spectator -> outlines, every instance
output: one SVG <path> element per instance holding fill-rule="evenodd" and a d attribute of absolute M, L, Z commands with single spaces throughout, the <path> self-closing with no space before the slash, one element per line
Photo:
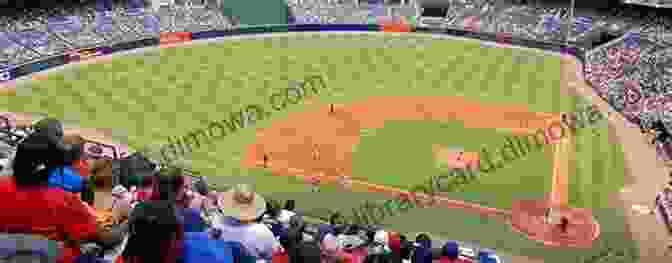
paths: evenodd
<path fill-rule="evenodd" d="M 121 257 L 118 257 L 117 263 L 176 263 L 181 256 L 184 239 L 184 234 L 182 226 L 179 222 L 175 212 L 175 208 L 172 202 L 165 200 L 158 201 L 149 201 L 139 203 L 133 210 L 129 219 L 129 225 L 130 233 L 127 245 Z"/>
<path fill-rule="evenodd" d="M 41 176 L 47 177 L 50 170 L 54 168 L 70 164 L 79 159 L 82 151 L 81 145 L 75 146 L 63 143 L 63 128 L 61 122 L 55 119 L 47 118 L 37 122 L 34 126 L 35 132 L 28 136 L 17 149 L 14 166 L 15 171 L 26 171 L 32 173 L 39 171 L 39 177 L 25 177 L 17 178 L 17 180 L 28 180 L 41 181 Z M 24 151 L 30 151 L 30 154 L 20 154 Z M 26 148 L 30 146 L 30 150 Z"/>
<path fill-rule="evenodd" d="M 442 248 L 442 253 L 440 261 L 442 263 L 451 263 L 456 262 L 454 263 L 460 262 L 459 257 L 459 245 L 454 241 L 447 241 Z"/>
<path fill-rule="evenodd" d="M 560 229 L 562 233 L 567 233 L 567 231 L 569 223 L 569 219 L 567 217 L 563 216 L 562 218 L 561 216 Z"/>
<path fill-rule="evenodd" d="M 159 175 L 154 178 L 155 180 L 151 198 L 153 200 L 165 200 L 176 204 L 177 215 L 180 223 L 184 225 L 184 232 L 198 232 L 205 231 L 205 223 L 200 214 L 200 210 L 188 207 L 185 198 L 185 181 L 180 169 L 174 168 L 166 168 L 159 172 Z"/>
<path fill-rule="evenodd" d="M 322 253 L 322 262 L 329 263 L 346 263 L 353 262 L 353 257 L 347 253 L 346 253 L 339 248 L 338 245 L 337 237 L 330 233 L 327 233 L 324 237 L 321 243 Z"/>
<path fill-rule="evenodd" d="M 423 247 L 427 249 L 430 249 L 432 246 L 432 241 L 428 234 L 424 233 L 421 233 L 416 236 L 416 240 L 415 242 L 418 246 Z"/>
<path fill-rule="evenodd" d="M 66 242 L 66 249 L 58 262 L 72 262 L 75 256 L 79 255 L 79 242 L 84 241 L 94 241 L 106 247 L 115 245 L 122 241 L 126 226 L 122 225 L 112 230 L 106 230 L 97 223 L 94 210 L 83 202 L 75 195 L 57 187 L 48 187 L 48 175 L 46 167 L 61 165 L 66 161 L 70 162 L 76 158 L 77 154 L 70 151 L 68 147 L 57 141 L 59 125 L 58 121 L 49 123 L 55 132 L 50 134 L 41 125 L 35 135 L 30 136 L 18 146 L 16 157 L 13 163 L 13 176 L 0 178 L 0 209 L 4 211 L 13 211 L 9 213 L 0 213 L 0 232 L 14 233 L 41 234 L 51 239 Z"/>
<path fill-rule="evenodd" d="M 428 263 L 432 262 L 432 241 L 428 234 L 424 233 L 421 233 L 416 236 L 415 243 L 415 249 L 413 253 L 412 259 L 411 261 L 415 263 Z"/>
<path fill-rule="evenodd" d="M 387 231 L 381 230 L 379 230 L 374 233 L 373 234 L 373 241 L 371 245 L 370 244 L 369 254 L 389 254 L 392 252 L 391 251 L 388 245 L 389 243 L 389 235 Z"/>
<path fill-rule="evenodd" d="M 369 254 L 371 255 L 367 255 L 364 260 L 363 263 L 393 263 L 393 256 L 389 254 Z"/>
<path fill-rule="evenodd" d="M 200 263 L 204 262 L 211 263 L 229 263 L 233 262 L 238 263 L 251 263 L 256 262 L 254 258 L 247 254 L 245 250 L 240 243 L 214 239 L 211 239 L 206 232 L 194 232 L 190 233 L 185 233 L 184 252 L 182 256 L 184 263 Z"/>
<path fill-rule="evenodd" d="M 266 203 L 264 198 L 260 195 L 255 193 L 251 185 L 243 184 L 238 184 L 228 191 L 221 194 L 218 202 L 224 216 L 220 221 L 215 223 L 213 227 L 218 238 L 229 241 L 235 241 L 239 242 L 248 250 L 249 254 L 257 258 L 258 260 L 270 262 L 272 258 L 275 244 L 275 237 L 268 227 L 256 221 L 264 215 Z"/>
<path fill-rule="evenodd" d="M 672 136 L 667 129 L 664 124 L 662 120 L 657 120 L 653 122 L 652 127 L 656 134 L 654 141 L 652 141 L 652 145 L 656 142 L 663 144 L 668 142 L 668 141 Z"/>
<path fill-rule="evenodd" d="M 662 191 L 657 194 L 654 204 L 654 208 L 650 212 L 656 214 L 658 219 L 665 229 L 663 231 L 667 232 L 670 239 L 668 242 L 668 248 L 672 248 L 672 226 L 670 221 L 672 213 L 672 182 L 665 185 Z"/>
<path fill-rule="evenodd" d="M 85 139 L 78 135 L 70 135 L 62 138 L 62 141 L 67 145 L 71 145 L 74 147 L 79 147 L 78 151 L 80 152 L 79 157 L 71 163 L 55 167 L 49 170 L 50 175 L 49 180 L 50 185 L 64 188 L 67 192 L 80 193 L 83 200 L 93 207 L 94 203 L 94 185 L 88 176 L 89 174 L 89 168 L 87 163 L 81 155 L 83 145 L 85 144 Z"/>
<path fill-rule="evenodd" d="M 289 255 L 289 263 L 314 263 L 321 262 L 322 256 L 320 247 L 316 243 L 310 242 L 300 242 L 295 249 L 290 250 Z"/>
<path fill-rule="evenodd" d="M 144 263 L 148 262 L 167 263 L 197 263 L 206 262 L 210 263 L 231 262 L 249 263 L 254 262 L 253 256 L 247 255 L 238 242 L 228 242 L 221 240 L 211 239 L 207 232 L 184 232 L 184 226 L 180 221 L 179 215 L 175 213 L 176 209 L 175 202 L 168 200 L 152 200 L 139 203 L 133 211 L 129 218 L 131 233 L 126 248 L 115 263 Z"/>

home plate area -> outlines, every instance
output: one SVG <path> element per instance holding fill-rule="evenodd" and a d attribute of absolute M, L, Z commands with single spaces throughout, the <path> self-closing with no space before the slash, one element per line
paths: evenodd
<path fill-rule="evenodd" d="M 546 171 L 536 171 L 542 176 L 552 177 L 551 199 L 537 200 L 513 200 L 512 210 L 489 207 L 467 201 L 451 199 L 440 194 L 433 197 L 437 207 L 470 210 L 482 215 L 500 219 L 520 233 L 549 246 L 588 247 L 599 234 L 599 227 L 588 210 L 582 209 L 577 210 L 567 207 L 567 163 L 569 151 L 566 141 L 549 139 L 558 136 L 550 124 L 560 119 L 560 113 L 533 112 L 523 105 L 486 104 L 452 96 L 391 96 L 387 97 L 371 97 L 345 105 L 312 105 L 301 112 L 291 112 L 285 119 L 274 122 L 269 126 L 258 130 L 255 142 L 246 146 L 244 157 L 241 161 L 241 167 L 262 167 L 268 169 L 275 175 L 299 177 L 313 189 L 322 184 L 336 184 L 343 191 L 363 191 L 384 193 L 392 197 L 411 196 L 429 201 L 430 195 L 408 192 L 410 190 L 372 182 L 368 177 L 353 177 L 352 166 L 355 146 L 362 152 L 362 137 L 371 140 L 383 135 L 385 128 L 418 121 L 418 125 L 427 125 L 432 122 L 455 123 L 465 137 L 453 136 L 465 140 L 479 132 L 485 132 L 503 129 L 510 135 L 519 137 L 540 136 L 545 149 L 552 151 L 553 169 Z M 439 168 L 455 169 L 460 168 L 480 169 L 480 153 L 466 150 L 459 144 L 441 144 L 441 138 L 432 136 L 446 136 L 445 130 L 441 132 L 423 134 L 424 143 L 430 141 L 427 150 L 432 152 L 433 163 Z M 375 153 L 383 162 L 369 165 L 385 165 L 404 162 L 404 156 L 411 157 L 418 153 L 407 150 L 397 151 L 401 141 L 415 143 L 419 139 L 408 136 L 410 130 L 404 130 L 377 144 L 385 149 Z M 570 221 L 567 231 L 559 231 L 561 222 Z M 395 156 L 403 158 L 388 159 L 384 156 Z M 552 211 L 546 217 L 543 211 Z M 547 220 L 548 216 L 558 220 Z"/>

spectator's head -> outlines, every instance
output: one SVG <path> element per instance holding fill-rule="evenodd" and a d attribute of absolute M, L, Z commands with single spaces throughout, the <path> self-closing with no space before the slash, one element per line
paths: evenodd
<path fill-rule="evenodd" d="M 26 187 L 44 185 L 48 184 L 49 173 L 48 173 L 47 168 L 52 158 L 59 158 L 54 156 L 47 156 L 51 153 L 49 150 L 50 146 L 45 140 L 36 140 L 32 138 L 28 138 L 18 145 L 12 164 L 13 175 L 15 179 L 17 186 L 22 187 Z"/>
<path fill-rule="evenodd" d="M 332 225 L 339 225 L 344 224 L 344 222 L 342 214 L 339 212 L 334 212 L 333 214 L 332 212 L 329 218 L 329 223 Z"/>
<path fill-rule="evenodd" d="M 194 184 L 194 187 L 195 189 L 200 195 L 205 196 L 206 196 L 210 191 L 209 187 L 205 178 L 201 176 Z"/>
<path fill-rule="evenodd" d="M 388 245 L 389 243 L 389 235 L 387 231 L 383 230 L 379 230 L 375 232 L 374 235 L 373 239 L 375 243 L 382 245 Z"/>
<path fill-rule="evenodd" d="M 450 259 L 454 260 L 458 258 L 459 254 L 459 245 L 454 241 L 447 241 L 442 248 L 442 256 L 448 257 Z"/>
<path fill-rule="evenodd" d="M 402 246 L 401 242 L 402 242 L 400 233 L 394 232 L 389 232 L 388 235 L 388 245 L 391 251 L 396 254 L 400 255 L 401 246 Z"/>
<path fill-rule="evenodd" d="M 49 136 L 56 139 L 62 139 L 64 135 L 63 127 L 62 123 L 58 120 L 53 118 L 45 118 L 38 121 L 33 126 L 35 133 Z"/>
<path fill-rule="evenodd" d="M 291 216 L 289 220 L 289 228 L 296 229 L 300 231 L 302 231 L 306 224 L 302 216 L 300 215 L 294 214 L 296 215 Z"/>
<path fill-rule="evenodd" d="M 427 249 L 430 249 L 432 246 L 432 241 L 428 234 L 424 233 L 421 233 L 416 236 L 416 240 L 415 241 L 418 245 Z"/>
<path fill-rule="evenodd" d="M 321 246 L 323 250 L 323 254 L 328 257 L 332 257 L 336 255 L 337 254 L 339 249 L 338 246 L 338 242 L 336 236 L 335 236 L 331 234 L 326 234 L 324 238 L 323 238 L 321 242 Z"/>
<path fill-rule="evenodd" d="M 287 200 L 285 204 L 285 208 L 283 209 L 290 211 L 294 211 L 295 209 L 295 200 L 291 199 L 289 200 Z"/>
<path fill-rule="evenodd" d="M 252 223 L 257 221 L 264 213 L 266 209 L 266 202 L 264 198 L 255 192 L 253 186 L 246 184 L 237 184 L 228 191 L 221 194 L 218 202 L 223 214 L 234 218 L 243 223 Z"/>
<path fill-rule="evenodd" d="M 409 259 L 413 249 L 412 242 L 408 241 L 405 235 L 400 235 L 399 237 L 400 241 L 399 256 L 404 259 Z"/>
<path fill-rule="evenodd" d="M 174 263 L 177 258 L 183 231 L 175 212 L 175 208 L 172 202 L 164 200 L 141 202 L 133 209 L 129 219 L 130 230 L 128 243 L 122 255 L 127 263 Z"/>
<path fill-rule="evenodd" d="M 112 160 L 106 159 L 96 159 L 98 160 L 87 159 L 89 170 L 89 174 L 92 175 L 97 187 L 112 187 L 114 182 L 113 171 L 113 167 Z"/>
<path fill-rule="evenodd" d="M 280 214 L 281 209 L 280 211 L 279 203 L 275 200 L 270 199 L 266 201 L 266 213 L 269 217 L 273 218 L 277 218 Z"/>
<path fill-rule="evenodd" d="M 154 177 L 154 181 L 155 180 L 152 199 L 155 200 L 169 200 L 174 202 L 180 199 L 184 194 L 184 177 L 179 169 L 168 168 L 161 171 L 158 176 Z"/>

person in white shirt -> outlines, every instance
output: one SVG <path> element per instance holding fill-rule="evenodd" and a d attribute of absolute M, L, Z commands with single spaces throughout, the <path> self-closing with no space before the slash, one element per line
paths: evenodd
<path fill-rule="evenodd" d="M 257 262 L 271 262 L 274 250 L 277 246 L 276 240 L 270 229 L 265 225 L 257 221 L 263 216 L 266 209 L 266 202 L 262 196 L 254 192 L 253 187 L 247 184 L 238 184 L 228 191 L 221 194 L 219 199 L 218 204 L 224 217 L 213 225 L 212 229 L 216 234 L 212 237 L 228 241 L 235 241 L 241 243 L 245 248 L 249 254 L 257 258 Z"/>

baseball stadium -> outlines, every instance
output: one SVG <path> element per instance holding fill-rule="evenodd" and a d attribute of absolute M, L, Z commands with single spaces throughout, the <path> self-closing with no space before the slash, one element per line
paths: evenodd
<path fill-rule="evenodd" d="M 0 37 L 5 82 L 0 82 L 0 179 L 16 177 L 16 188 L 0 187 L 0 196 L 13 198 L 3 211 L 21 211 L 20 167 L 21 155 L 43 161 L 49 174 L 51 160 L 30 143 L 47 129 L 42 124 L 56 119 L 62 126 L 56 148 L 67 153 L 81 147 L 69 168 L 78 168 L 84 190 L 58 190 L 64 195 L 74 192 L 84 207 L 111 230 L 131 225 L 122 245 L 101 245 L 97 254 L 83 251 L 65 263 L 89 256 L 102 262 L 191 262 L 332 262 L 332 257 L 351 262 L 467 262 L 579 262 L 665 262 L 667 246 L 665 190 L 651 208 L 658 187 L 667 178 L 671 149 L 667 141 L 647 142 L 650 123 L 668 123 L 669 52 L 666 6 L 606 1 L 624 11 L 618 14 L 595 7 L 521 1 L 329 1 L 307 0 L 295 2 L 269 1 L 268 8 L 241 1 L 129 1 L 56 4 L 52 7 L 16 8 L 19 13 L 3 17 L 9 24 Z M 160 175 L 177 164 L 187 183 L 175 189 L 174 207 L 194 210 L 205 227 L 196 232 L 185 222 L 184 254 L 176 261 L 162 251 L 132 249 L 140 245 L 137 218 L 160 206 Z M 221 222 L 244 218 L 227 214 L 227 202 L 242 202 L 237 193 L 250 186 L 266 207 L 253 211 L 264 229 L 237 240 L 238 229 Z M 32 214 L 0 215 L 0 239 L 13 240 L 8 226 Z M 274 235 L 272 253 L 262 252 L 261 232 Z M 119 189 L 129 190 L 128 208 L 121 209 Z M 128 177 L 155 180 L 148 185 L 129 185 Z M 335 213 L 344 218 L 358 217 L 357 222 L 331 223 Z M 309 250 L 307 235 L 317 236 L 317 252 Z M 211 233 L 216 229 L 220 234 L 199 239 L 194 233 Z M 650 17 L 634 19 L 634 12 L 653 12 Z M 57 29 L 53 20 L 75 22 Z M 151 170 L 129 164 L 144 161 Z M 304 233 L 304 238 L 291 239 L 293 232 Z M 364 209 L 379 205 L 381 214 Z M 412 204 L 410 209 L 399 208 L 405 201 Z M 112 19 L 104 29 L 98 22 Z M 325 252 L 336 249 L 341 257 Z M 142 200 L 143 190 L 151 200 Z M 349 244 L 355 236 L 361 243 Z"/>

